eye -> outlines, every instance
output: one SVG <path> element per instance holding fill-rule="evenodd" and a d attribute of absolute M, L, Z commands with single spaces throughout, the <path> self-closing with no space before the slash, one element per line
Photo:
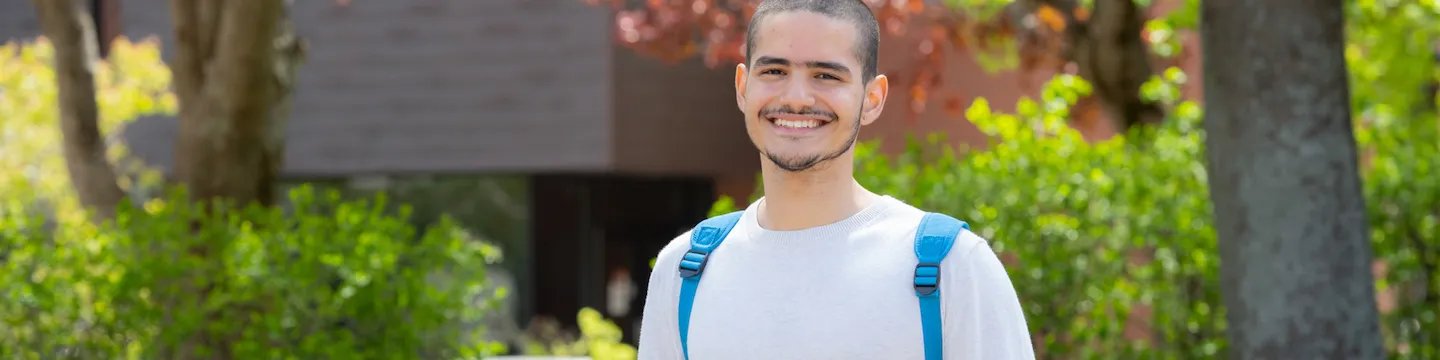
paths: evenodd
<path fill-rule="evenodd" d="M 765 69 L 760 72 L 761 75 L 784 75 L 784 74 L 783 70 L 771 68 L 773 69 Z"/>
<path fill-rule="evenodd" d="M 839 78 L 830 74 L 824 73 L 820 73 L 816 75 L 817 80 L 818 79 L 825 80 L 840 80 Z"/>

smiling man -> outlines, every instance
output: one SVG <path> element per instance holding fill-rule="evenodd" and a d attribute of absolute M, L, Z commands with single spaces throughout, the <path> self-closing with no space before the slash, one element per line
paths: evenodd
<path fill-rule="evenodd" d="M 748 28 L 747 61 L 735 70 L 736 101 L 745 118 L 744 127 L 761 156 L 764 197 L 743 211 L 708 219 L 661 250 L 649 283 L 640 334 L 640 360 L 781 359 L 971 359 L 998 360 L 1035 358 L 1017 294 L 997 256 L 964 222 L 945 215 L 930 213 L 863 188 L 853 177 L 853 148 L 861 128 L 879 118 L 889 89 L 886 77 L 877 73 L 878 25 L 869 8 L 859 0 L 765 0 L 758 8 Z"/>

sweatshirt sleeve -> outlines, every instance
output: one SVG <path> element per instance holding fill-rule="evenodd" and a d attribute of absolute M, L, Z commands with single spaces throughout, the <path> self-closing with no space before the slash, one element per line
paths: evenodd
<path fill-rule="evenodd" d="M 1035 359 L 1031 338 L 1017 293 L 1003 265 L 986 240 L 966 230 L 958 237 L 951 253 L 945 262 L 950 262 L 945 275 L 950 278 L 942 286 L 942 300 L 944 304 L 944 351 L 946 360 L 1028 360 Z"/>
<path fill-rule="evenodd" d="M 678 328 L 679 277 L 677 270 L 680 259 L 689 246 L 689 231 L 670 242 L 658 255 L 648 282 L 639 335 L 638 360 L 683 360 Z"/>

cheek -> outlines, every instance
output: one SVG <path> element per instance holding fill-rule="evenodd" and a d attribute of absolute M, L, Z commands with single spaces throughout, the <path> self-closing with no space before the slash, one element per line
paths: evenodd
<path fill-rule="evenodd" d="M 861 111 L 863 104 L 863 97 L 855 95 L 851 89 L 836 89 L 833 91 L 828 91 L 826 95 L 827 103 L 832 107 L 832 111 L 843 118 L 852 118 L 858 115 L 857 111 Z"/>
<path fill-rule="evenodd" d="M 743 108 L 746 116 L 751 116 L 755 115 L 770 102 L 774 97 L 774 93 L 767 89 L 759 88 L 750 88 L 747 92 L 744 99 Z"/>
<path fill-rule="evenodd" d="M 744 117 L 747 119 L 751 119 L 757 117 L 758 114 L 764 103 L 758 101 L 757 102 L 755 98 L 751 97 L 746 99 L 742 109 Z"/>

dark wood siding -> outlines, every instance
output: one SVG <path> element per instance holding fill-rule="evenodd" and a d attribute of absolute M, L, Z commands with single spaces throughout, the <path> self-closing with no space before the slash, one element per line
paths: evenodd
<path fill-rule="evenodd" d="M 31 1 L 0 1 L 0 44 L 11 42 L 15 43 L 32 41 L 41 34 L 40 25 Z"/>
<path fill-rule="evenodd" d="M 677 64 L 669 64 L 641 56 L 628 49 L 618 47 L 614 50 L 616 99 L 615 114 L 615 153 L 617 171 L 644 174 L 677 174 L 715 176 L 734 175 L 752 177 L 759 167 L 759 158 L 746 133 L 743 117 L 736 104 L 734 86 L 734 63 L 713 69 L 706 67 L 700 59 L 693 59 Z"/>
<path fill-rule="evenodd" d="M 295 1 L 293 15 L 299 33 L 310 43 L 310 58 L 302 67 L 289 134 L 285 173 L 290 176 L 326 176 L 370 173 L 499 171 L 602 170 L 611 164 L 611 42 L 608 11 L 573 0 L 430 0 L 426 1 L 354 1 L 342 6 L 330 1 Z M 132 37 L 157 35 L 169 45 L 172 36 L 167 0 L 126 0 L 122 8 L 125 35 Z M 158 164 L 169 164 L 175 119 L 153 118 L 132 126 L 128 135 L 134 152 Z"/>

